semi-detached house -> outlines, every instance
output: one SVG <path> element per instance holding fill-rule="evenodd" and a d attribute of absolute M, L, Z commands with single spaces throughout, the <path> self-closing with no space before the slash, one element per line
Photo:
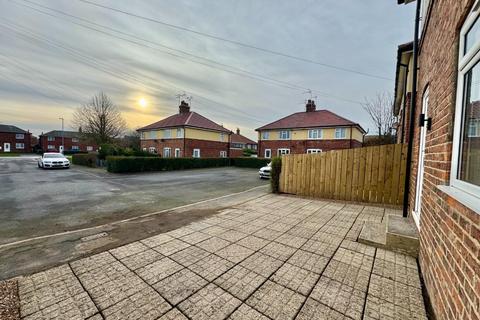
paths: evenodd
<path fill-rule="evenodd" d="M 0 124 L 0 153 L 6 153 L 13 152 L 18 153 L 27 152 L 31 152 L 31 133 L 12 125 L 6 125 Z"/>
<path fill-rule="evenodd" d="M 141 146 L 143 150 L 158 154 L 163 157 L 184 157 L 207 158 L 229 157 L 229 148 L 231 131 L 199 114 L 191 111 L 188 103 L 182 101 L 179 107 L 179 112 L 166 118 L 137 130 L 140 134 Z"/>
<path fill-rule="evenodd" d="M 43 152 L 62 152 L 66 151 L 71 152 L 90 152 L 97 151 L 98 148 L 96 144 L 88 141 L 84 138 L 81 132 L 71 131 L 55 130 L 43 133 L 39 136 L 39 144 Z"/>
<path fill-rule="evenodd" d="M 316 106 L 314 100 L 308 100 L 305 111 L 295 113 L 266 125 L 256 129 L 258 132 L 258 140 L 259 156 L 269 158 L 286 154 L 290 154 L 317 153 L 331 150 L 353 148 L 362 146 L 364 136 L 366 132 L 359 124 L 344 118 L 328 110 L 316 110 Z"/>

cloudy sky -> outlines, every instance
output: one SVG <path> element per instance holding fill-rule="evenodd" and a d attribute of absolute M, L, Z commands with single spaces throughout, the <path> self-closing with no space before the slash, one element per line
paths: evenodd
<path fill-rule="evenodd" d="M 129 126 L 133 129 L 156 121 L 177 111 L 178 101 L 175 96 L 184 92 L 192 98 L 192 109 L 233 130 L 238 126 L 247 137 L 255 138 L 255 128 L 291 113 L 304 110 L 304 100 L 310 98 L 309 88 L 319 108 L 329 109 L 359 123 L 366 128 L 372 128 L 369 119 L 358 103 L 381 92 L 393 91 L 397 45 L 409 41 L 412 37 L 414 6 L 398 6 L 395 0 L 187 0 L 146 0 L 140 1 L 84 0 L 0 0 L 0 123 L 16 125 L 36 133 L 60 128 L 60 117 L 65 117 L 67 129 L 75 129 L 70 126 L 73 110 L 99 91 L 105 91 L 120 108 Z M 147 102 L 143 107 L 139 102 L 142 98 Z"/>

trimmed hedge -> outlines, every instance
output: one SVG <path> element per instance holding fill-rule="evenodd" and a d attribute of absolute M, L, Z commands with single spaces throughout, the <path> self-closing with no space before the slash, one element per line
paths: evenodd
<path fill-rule="evenodd" d="M 96 153 L 90 153 L 86 154 L 76 154 L 72 155 L 72 163 L 76 165 L 81 165 L 91 167 L 96 167 L 97 155 Z"/>
<path fill-rule="evenodd" d="M 274 193 L 278 193 L 280 192 L 279 188 L 280 178 L 282 163 L 282 159 L 279 157 L 274 157 L 272 160 L 270 176 L 271 178 L 270 180 L 272 192 Z"/>
<path fill-rule="evenodd" d="M 203 168 L 222 167 L 230 165 L 230 159 L 226 158 L 170 158 L 148 157 L 138 157 L 116 156 L 107 156 L 107 168 L 108 172 L 115 173 L 138 172 L 155 171 L 165 171 L 189 169 Z"/>
<path fill-rule="evenodd" d="M 251 157 L 249 158 L 232 158 L 231 160 L 231 164 L 232 166 L 249 168 L 255 168 L 259 169 L 262 167 L 266 166 L 271 160 L 272 159 L 256 158 Z"/>

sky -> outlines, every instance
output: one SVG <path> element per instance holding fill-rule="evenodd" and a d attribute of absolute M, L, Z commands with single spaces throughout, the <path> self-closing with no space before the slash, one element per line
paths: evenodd
<path fill-rule="evenodd" d="M 372 123 L 360 103 L 382 92 L 393 92 L 394 85 L 397 45 L 410 41 L 413 35 L 414 5 L 397 5 L 395 0 L 221 0 L 144 0 L 140 1 L 98 0 L 0 0 L 0 123 L 16 125 L 35 134 L 61 128 L 60 116 L 65 119 L 65 129 L 72 130 L 73 111 L 100 91 L 106 92 L 120 109 L 130 129 L 136 129 L 178 112 L 178 94 L 191 98 L 191 109 L 232 130 L 240 127 L 241 133 L 256 140 L 254 129 L 295 112 L 304 111 L 306 99 L 314 98 L 318 109 L 327 109 L 358 123 L 373 132 Z"/>

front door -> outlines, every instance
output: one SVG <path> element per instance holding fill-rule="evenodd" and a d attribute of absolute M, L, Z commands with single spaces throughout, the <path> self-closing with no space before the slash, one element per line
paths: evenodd
<path fill-rule="evenodd" d="M 4 152 L 10 152 L 10 143 L 4 143 Z"/>
<path fill-rule="evenodd" d="M 413 217 L 416 224 L 419 229 L 420 227 L 420 219 L 422 199 L 424 168 L 425 147 L 426 141 L 426 136 L 427 126 L 425 122 L 424 125 L 420 127 L 419 154 L 418 152 L 418 165 L 416 185 L 415 202 L 415 206 L 413 212 Z M 424 95 L 423 99 L 422 108 L 422 112 L 425 116 L 424 117 L 426 120 L 428 117 L 428 112 L 429 94 L 428 89 Z"/>

